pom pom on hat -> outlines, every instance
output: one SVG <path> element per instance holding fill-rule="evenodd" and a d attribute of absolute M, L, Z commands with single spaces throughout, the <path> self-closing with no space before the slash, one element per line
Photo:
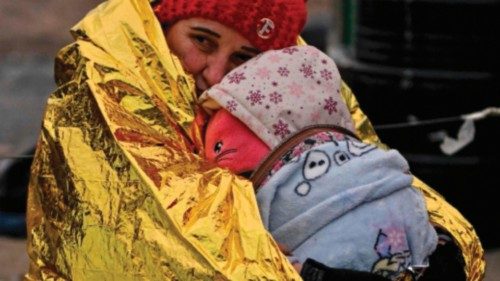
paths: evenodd
<path fill-rule="evenodd" d="M 227 0 L 223 1 L 219 0 L 161 0 L 155 5 L 154 10 L 159 20 L 162 24 L 167 23 L 173 23 L 179 20 L 198 17 L 216 21 L 234 29 L 251 42 L 253 46 L 263 51 L 274 49 L 279 49 L 295 45 L 298 37 L 304 26 L 307 18 L 307 8 L 304 0 Z"/>

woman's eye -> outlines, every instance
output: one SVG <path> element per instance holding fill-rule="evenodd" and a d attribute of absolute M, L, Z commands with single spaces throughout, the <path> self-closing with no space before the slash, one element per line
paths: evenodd
<path fill-rule="evenodd" d="M 211 40 L 205 36 L 201 35 L 196 35 L 196 34 L 191 36 L 192 41 L 193 41 L 200 50 L 204 52 L 211 52 L 215 47 L 215 43 Z"/>
<path fill-rule="evenodd" d="M 221 152 L 223 144 L 222 141 L 218 141 L 214 146 L 214 148 L 213 149 L 216 154 L 219 154 Z"/>
<path fill-rule="evenodd" d="M 207 39 L 205 37 L 196 35 L 197 36 L 193 36 L 193 38 L 197 43 L 202 44 L 206 43 Z"/>

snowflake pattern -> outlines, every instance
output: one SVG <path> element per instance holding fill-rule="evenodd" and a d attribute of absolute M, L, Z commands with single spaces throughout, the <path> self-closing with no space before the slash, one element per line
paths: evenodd
<path fill-rule="evenodd" d="M 401 249 L 404 245 L 404 241 L 406 237 L 404 232 L 400 229 L 396 228 L 392 228 L 387 231 L 387 235 L 388 243 L 395 249 Z"/>
<path fill-rule="evenodd" d="M 237 107 L 238 104 L 233 100 L 231 100 L 226 103 L 226 109 L 230 112 L 232 112 L 236 111 Z"/>
<path fill-rule="evenodd" d="M 310 124 L 342 122 L 335 119 L 345 117 L 339 114 L 344 110 L 340 103 L 340 97 L 336 91 L 339 87 L 338 73 L 331 60 L 318 51 L 316 52 L 309 50 L 302 52 L 301 47 L 291 47 L 286 49 L 278 50 L 260 55 L 247 63 L 240 69 L 232 72 L 223 79 L 222 84 L 227 92 L 228 96 L 219 96 L 219 101 L 231 114 L 240 117 L 244 114 L 242 105 L 248 113 L 248 122 L 258 122 L 254 120 L 262 121 L 267 130 L 262 137 L 268 141 L 285 138 L 298 126 Z M 280 114 L 288 115 L 284 119 Z M 301 59 L 303 54 L 306 59 Z M 310 58 L 318 55 L 318 58 Z"/>
<path fill-rule="evenodd" d="M 317 141 L 318 142 L 323 143 L 330 142 L 334 140 L 333 134 L 337 132 L 320 132 L 315 136 Z"/>
<path fill-rule="evenodd" d="M 289 129 L 288 128 L 288 124 L 279 119 L 278 122 L 278 123 L 272 125 L 274 129 L 274 135 L 279 136 L 283 139 L 284 138 L 289 134 L 291 133 Z"/>
<path fill-rule="evenodd" d="M 324 87 L 327 89 L 334 89 L 338 89 L 338 85 L 337 87 L 336 83 L 333 82 L 333 80 L 329 80 L 331 81 L 327 81 L 324 83 Z M 339 91 L 337 90 L 337 94 Z"/>
<path fill-rule="evenodd" d="M 298 52 L 298 49 L 295 47 L 287 47 L 289 48 L 285 48 L 281 51 L 286 54 L 293 55 L 293 53 Z"/>
<path fill-rule="evenodd" d="M 320 120 L 321 116 L 320 112 L 316 111 L 315 111 L 311 113 L 310 118 L 314 123 L 316 123 Z"/>
<path fill-rule="evenodd" d="M 231 74 L 227 77 L 228 79 L 230 84 L 236 83 L 234 84 L 239 84 L 241 81 L 246 79 L 243 72 L 236 72 Z"/>
<path fill-rule="evenodd" d="M 330 99 L 324 99 L 325 103 L 325 104 L 323 108 L 328 111 L 328 112 L 330 116 L 333 112 L 337 112 L 337 107 L 336 109 L 337 103 L 337 102 L 332 99 L 334 98 L 330 97 L 328 98 Z"/>
<path fill-rule="evenodd" d="M 282 96 L 282 95 L 277 92 L 274 92 L 270 94 L 270 101 L 274 103 L 275 104 L 277 104 L 283 101 Z"/>
<path fill-rule="evenodd" d="M 307 96 L 307 101 L 313 104 L 316 103 L 317 99 L 315 95 L 312 94 Z"/>
<path fill-rule="evenodd" d="M 274 54 L 269 57 L 269 61 L 273 63 L 277 63 L 281 61 L 282 58 L 278 55 L 276 54 Z"/>
<path fill-rule="evenodd" d="M 314 72 L 311 65 L 308 65 L 302 64 L 301 69 L 300 67 L 300 72 L 302 72 L 305 78 L 313 78 Z"/>
<path fill-rule="evenodd" d="M 311 51 L 311 55 L 313 58 L 317 58 L 321 56 L 322 53 L 316 49 L 312 49 Z"/>
<path fill-rule="evenodd" d="M 264 67 L 257 69 L 256 76 L 257 76 L 261 79 L 269 78 L 271 73 L 270 72 L 268 68 Z"/>
<path fill-rule="evenodd" d="M 323 69 L 320 73 L 322 78 L 328 81 L 328 80 L 332 80 L 333 79 L 333 75 L 332 72 L 326 69 Z"/>
<path fill-rule="evenodd" d="M 285 77 L 289 77 L 287 76 L 291 73 L 290 72 L 286 67 L 279 67 L 278 70 L 278 74 L 279 72 L 280 76 Z"/>
<path fill-rule="evenodd" d="M 294 82 L 286 87 L 288 88 L 290 95 L 291 95 L 298 98 L 299 97 L 303 95 L 304 93 L 303 89 L 301 85 L 295 82 Z"/>
<path fill-rule="evenodd" d="M 256 103 L 257 104 L 261 105 L 263 100 L 265 97 L 265 95 L 262 95 L 260 90 L 254 90 L 256 91 L 250 90 L 249 94 L 246 98 L 246 100 L 250 101 L 250 102 L 253 107 Z"/>

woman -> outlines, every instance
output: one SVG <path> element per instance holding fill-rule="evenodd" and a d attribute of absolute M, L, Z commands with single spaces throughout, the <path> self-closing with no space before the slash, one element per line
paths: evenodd
<path fill-rule="evenodd" d="M 225 280 L 262 279 L 291 280 L 300 278 L 261 225 L 251 183 L 220 169 L 206 169 L 200 156 L 203 149 L 201 140 L 202 118 L 196 118 L 196 94 L 219 81 L 224 74 L 258 52 L 273 48 L 285 47 L 292 39 L 272 40 L 268 38 L 296 37 L 305 20 L 305 11 L 295 14 L 299 10 L 289 4 L 304 5 L 299 1 L 178 1 L 164 13 L 177 16 L 164 22 L 165 35 L 146 0 L 111 0 L 90 13 L 72 31 L 76 41 L 62 50 L 56 60 L 56 80 L 58 88 L 49 99 L 32 171 L 28 202 L 28 251 L 30 258 L 29 280 L 56 278 L 80 280 L 134 279 Z M 435 223 L 453 234 L 463 231 L 461 237 L 454 237 L 462 249 L 474 249 L 462 252 L 466 257 L 482 251 L 473 230 L 464 228 L 468 225 L 454 210 L 451 217 L 447 204 L 427 188 L 428 204 Z M 349 91 L 345 86 L 344 94 L 356 120 L 359 133 L 366 141 L 379 142 Z M 259 15 L 268 11 L 282 16 L 283 21 L 295 20 L 295 28 L 278 26 L 278 20 Z M 481 276 L 482 262 L 474 265 L 467 260 L 466 273 L 470 276 L 475 272 Z M 209 15 L 204 10 L 209 8 L 214 12 Z M 453 223 L 458 229 L 448 228 Z M 163 13 L 156 8 L 159 17 Z"/>
<path fill-rule="evenodd" d="M 227 1 L 223 3 L 216 1 L 167 1 L 163 0 L 155 5 L 155 12 L 165 31 L 166 39 L 173 53 L 179 57 L 185 70 L 194 76 L 197 88 L 199 94 L 211 86 L 221 81 L 222 77 L 232 69 L 261 52 L 271 49 L 279 49 L 296 44 L 298 36 L 304 26 L 307 15 L 305 1 L 296 0 L 254 1 Z"/>

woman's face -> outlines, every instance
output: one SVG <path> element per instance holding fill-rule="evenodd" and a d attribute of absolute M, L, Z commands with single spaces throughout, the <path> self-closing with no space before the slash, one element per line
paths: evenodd
<path fill-rule="evenodd" d="M 236 67 L 258 54 L 260 51 L 251 45 L 248 40 L 234 30 L 215 21 L 199 18 L 191 18 L 184 20 L 180 20 L 166 30 L 166 39 L 169 46 L 174 54 L 179 57 L 185 70 L 194 76 L 198 95 L 211 86 L 221 81 L 224 75 Z"/>

